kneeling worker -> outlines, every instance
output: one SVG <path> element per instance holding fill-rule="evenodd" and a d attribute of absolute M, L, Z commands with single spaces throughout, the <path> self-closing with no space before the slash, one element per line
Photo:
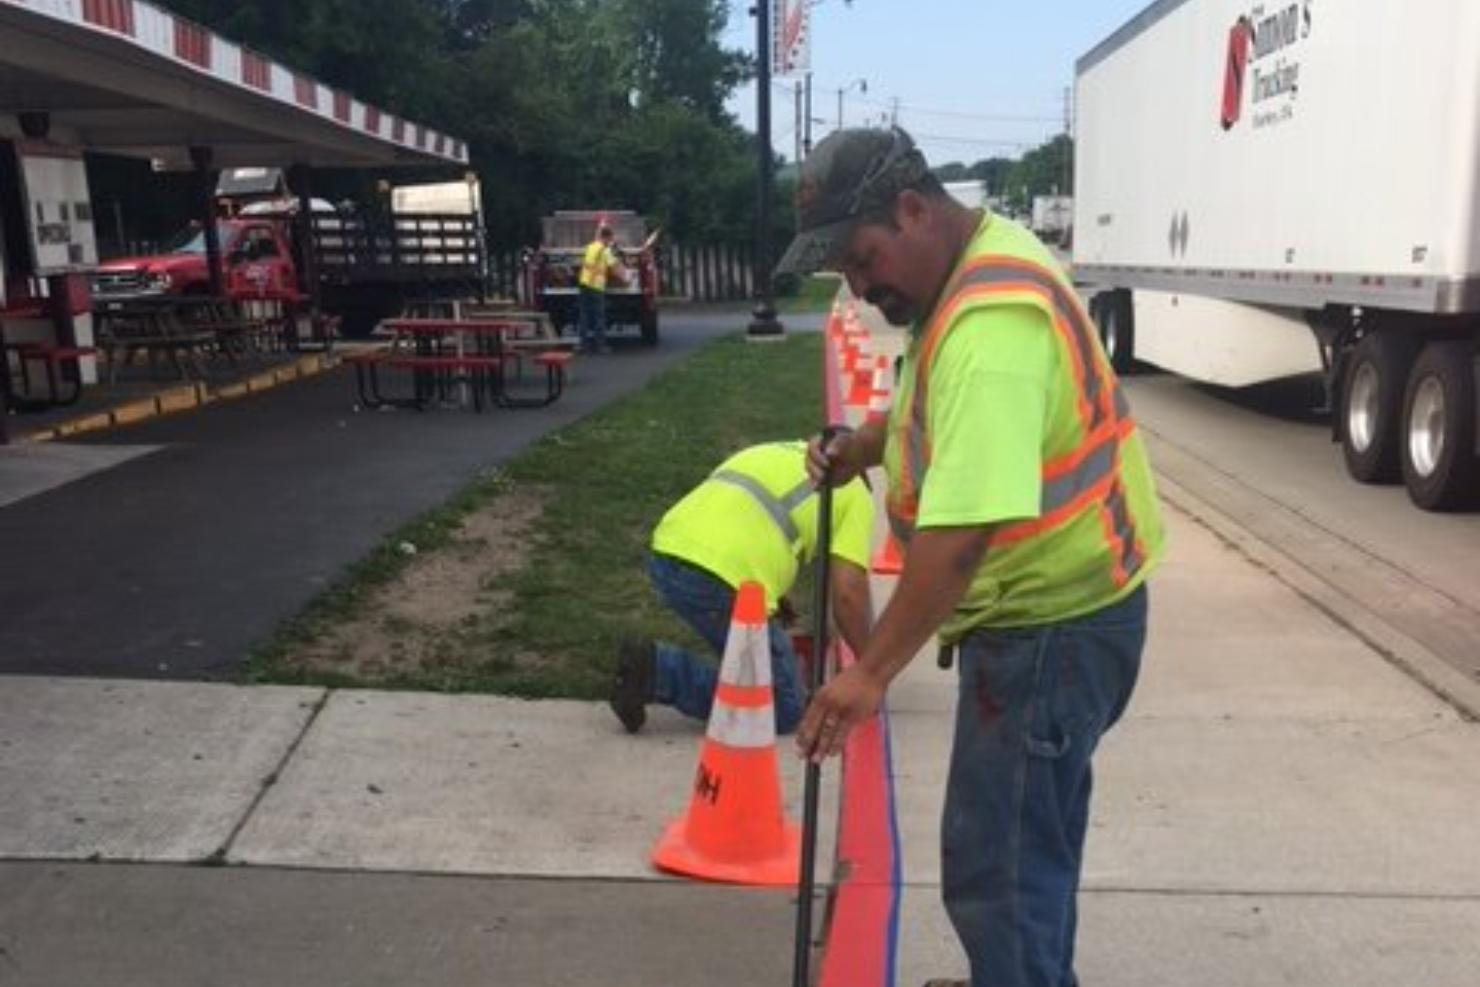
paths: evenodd
<path fill-rule="evenodd" d="M 769 610 L 768 628 L 777 733 L 786 734 L 796 729 L 806 700 L 791 639 L 777 613 L 778 603 L 796 580 L 800 567 L 814 558 L 818 540 L 818 496 L 806 473 L 804 441 L 761 443 L 734 454 L 666 512 L 652 534 L 648 571 L 652 584 L 669 608 L 688 623 L 722 659 L 738 586 L 748 579 L 763 585 Z M 609 705 L 630 733 L 642 729 L 649 701 L 672 706 L 688 716 L 708 721 L 719 672 L 716 663 L 667 642 L 633 641 L 622 644 Z M 872 614 L 867 566 L 874 512 L 873 495 L 859 477 L 833 491 L 829 555 L 830 609 L 843 638 L 855 652 L 861 649 L 871 624 Z"/>

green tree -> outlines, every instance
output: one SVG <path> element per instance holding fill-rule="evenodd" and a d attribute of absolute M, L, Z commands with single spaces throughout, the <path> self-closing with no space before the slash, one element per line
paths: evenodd
<path fill-rule="evenodd" d="M 555 208 L 623 207 L 646 211 L 678 238 L 695 239 L 749 231 L 755 205 L 753 141 L 724 109 L 725 102 L 751 69 L 748 55 L 724 48 L 720 41 L 730 5 L 724 0 L 247 0 L 226 5 L 214 0 L 163 0 L 177 13 L 362 99 L 462 138 L 482 182 L 490 242 L 501 247 L 533 242 L 541 215 Z M 355 171 L 316 173 L 315 191 L 332 198 L 365 196 L 381 176 Z M 445 177 L 432 168 L 418 173 L 418 181 Z M 441 169 L 454 178 L 462 169 Z"/>
<path fill-rule="evenodd" d="M 1026 208 L 1035 195 L 1069 194 L 1071 190 L 1071 173 L 1072 139 L 1061 134 L 1028 152 L 1010 168 L 1006 178 L 1007 189 L 1017 208 Z"/>

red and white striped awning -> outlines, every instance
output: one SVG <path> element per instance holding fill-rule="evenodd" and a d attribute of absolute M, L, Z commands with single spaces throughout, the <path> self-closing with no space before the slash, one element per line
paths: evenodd
<path fill-rule="evenodd" d="M 467 163 L 467 148 L 462 141 L 369 105 L 142 0 L 0 0 L 0 119 L 0 136 L 17 132 L 16 113 L 44 114 L 53 138 L 88 150 L 154 159 L 167 167 L 188 167 L 191 146 L 210 147 L 216 167 L 304 165 L 342 167 Z"/>

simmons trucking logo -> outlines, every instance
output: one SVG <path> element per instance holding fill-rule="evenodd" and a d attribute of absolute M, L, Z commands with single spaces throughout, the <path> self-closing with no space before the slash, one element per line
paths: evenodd
<path fill-rule="evenodd" d="M 1224 130 L 1230 130 L 1241 120 L 1246 99 L 1254 112 L 1252 125 L 1257 128 L 1279 124 L 1293 117 L 1295 100 L 1299 90 L 1300 72 L 1299 45 L 1309 37 L 1313 22 L 1312 8 L 1314 0 L 1298 0 L 1282 6 L 1255 5 L 1245 14 L 1239 16 L 1229 31 L 1220 122 Z"/>

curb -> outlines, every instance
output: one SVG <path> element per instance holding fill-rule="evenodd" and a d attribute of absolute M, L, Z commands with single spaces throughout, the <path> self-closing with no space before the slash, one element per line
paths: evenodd
<path fill-rule="evenodd" d="M 147 419 L 189 410 L 220 401 L 236 399 L 319 374 L 338 365 L 340 361 L 333 353 L 301 354 L 290 363 L 261 371 L 243 379 L 221 384 L 198 381 L 168 387 L 146 397 L 133 398 L 106 409 L 86 413 L 17 438 L 17 442 L 42 442 L 59 440 L 139 422 Z"/>
<path fill-rule="evenodd" d="M 1163 464 L 1170 457 L 1163 455 L 1158 463 L 1157 482 L 1161 499 L 1218 537 L 1226 545 L 1285 586 L 1340 627 L 1363 642 L 1379 656 L 1456 710 L 1461 719 L 1480 723 L 1480 684 L 1419 642 L 1265 537 L 1249 528 L 1182 482 L 1184 478 L 1171 476 Z"/>

